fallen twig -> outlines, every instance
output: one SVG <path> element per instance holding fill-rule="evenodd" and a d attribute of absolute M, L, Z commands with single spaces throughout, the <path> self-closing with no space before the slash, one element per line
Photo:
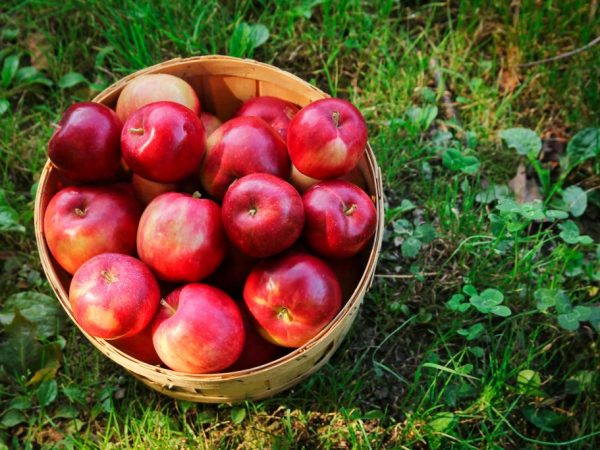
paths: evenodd
<path fill-rule="evenodd" d="M 600 43 L 600 35 L 587 44 L 579 48 L 551 57 L 527 63 L 520 64 L 519 67 L 529 67 L 559 60 L 567 58 L 583 52 Z"/>
<path fill-rule="evenodd" d="M 413 274 L 410 275 L 406 274 L 375 274 L 375 277 L 381 278 L 400 279 L 411 279 L 416 277 L 417 276 Z M 426 273 L 421 273 L 416 275 L 422 276 L 435 276 L 439 274 L 436 272 L 424 272 Z"/>

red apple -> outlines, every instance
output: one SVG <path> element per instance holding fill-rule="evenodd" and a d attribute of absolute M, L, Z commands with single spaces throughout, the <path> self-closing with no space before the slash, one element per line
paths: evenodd
<path fill-rule="evenodd" d="M 223 200 L 222 207 L 222 217 L 225 230 L 231 242 L 244 253 L 257 258 L 261 258 L 271 256 L 284 250 L 291 246 L 301 234 L 304 223 L 304 214 L 302 200 L 300 196 L 293 186 L 280 178 L 269 174 L 255 173 L 240 178 L 231 184 Z"/>
<path fill-rule="evenodd" d="M 133 175 L 131 184 L 136 197 L 143 205 L 147 205 L 155 198 L 164 193 L 177 191 L 178 183 L 160 183 L 148 180 L 134 173 Z"/>
<path fill-rule="evenodd" d="M 244 306 L 240 306 L 240 310 L 242 314 L 245 332 L 245 343 L 241 354 L 234 364 L 227 368 L 226 372 L 238 371 L 252 368 L 260 366 L 274 360 L 283 354 L 284 349 L 264 339 L 257 330 Z"/>
<path fill-rule="evenodd" d="M 52 198 L 46 209 L 44 217 L 44 234 L 50 251 L 58 263 L 71 275 L 87 260 L 102 253 L 113 253 L 134 254 L 136 247 L 136 236 L 141 207 L 136 200 L 121 187 L 81 187 L 68 187 L 61 190 Z"/>
<path fill-rule="evenodd" d="M 233 296 L 237 296 L 242 293 L 245 282 L 249 274 L 257 263 L 257 259 L 250 256 L 237 249 L 234 245 L 228 242 L 226 255 L 222 263 L 212 275 L 208 278 L 207 283 L 215 286 L 223 290 Z"/>
<path fill-rule="evenodd" d="M 137 248 L 139 256 L 162 280 L 173 282 L 187 282 L 198 281 L 208 276 L 217 268 L 224 258 L 226 250 L 226 240 L 222 224 L 220 207 L 212 200 L 196 198 L 188 194 L 176 193 L 166 193 L 154 199 L 146 208 L 140 220 L 137 238 Z"/>
<path fill-rule="evenodd" d="M 200 103 L 194 90 L 189 84 L 179 77 L 167 74 L 149 74 L 134 78 L 127 84 L 120 94 L 117 101 L 116 112 L 123 123 L 136 111 L 147 104 L 162 101 L 168 101 L 177 103 L 187 107 L 197 115 L 200 113 Z"/>
<path fill-rule="evenodd" d="M 152 339 L 152 320 L 149 326 L 146 327 L 141 331 L 133 336 L 112 340 L 111 344 L 120 350 L 132 357 L 148 364 L 153 365 L 160 365 L 162 361 L 160 359 L 154 347 Z"/>
<path fill-rule="evenodd" d="M 218 128 L 222 125 L 222 121 L 214 115 L 205 111 L 201 111 L 200 118 L 205 129 L 205 133 L 207 138 Z"/>
<path fill-rule="evenodd" d="M 344 100 L 333 98 L 329 98 L 316 101 L 303 108 L 292 120 L 288 129 L 287 145 L 290 157 L 294 166 L 303 174 L 316 179 L 326 179 L 340 177 L 350 172 L 357 164 L 364 152 L 367 142 L 367 127 L 364 119 L 360 112 L 350 103 Z"/>
<path fill-rule="evenodd" d="M 204 128 L 198 116 L 189 109 L 173 102 L 155 102 L 147 105 L 133 113 L 125 123 L 121 135 L 121 147 L 124 159 L 128 167 L 142 177 L 156 182 L 169 183 L 180 181 L 196 172 L 205 153 L 206 143 Z"/>
<path fill-rule="evenodd" d="M 304 193 L 308 189 L 323 180 L 320 180 L 309 177 L 301 173 L 296 167 L 292 165 L 289 181 L 300 193 Z M 339 178 L 339 179 L 351 182 L 365 191 L 367 186 L 364 176 L 359 168 L 355 167 L 351 172 Z"/>
<path fill-rule="evenodd" d="M 244 289 L 245 302 L 263 337 L 276 344 L 287 347 L 295 348 L 303 345 L 318 334 L 337 314 L 341 306 L 341 290 L 338 280 L 328 265 L 318 258 L 307 253 L 290 252 L 284 255 L 261 262 L 254 268 L 247 280 Z"/>
<path fill-rule="evenodd" d="M 364 259 L 357 255 L 352 257 L 343 259 L 328 259 L 324 260 L 333 271 L 339 281 L 342 292 L 342 304 L 346 303 L 351 297 L 364 273 L 365 265 Z"/>
<path fill-rule="evenodd" d="M 149 325 L 156 312 L 160 299 L 160 293 L 158 284 L 150 270 L 140 260 L 127 255 L 112 253 L 104 253 L 85 262 L 74 275 L 70 285 L 69 298 L 73 314 L 81 328 L 92 336 L 109 339 L 130 337 L 140 332 Z"/>
<path fill-rule="evenodd" d="M 228 121 L 211 134 L 207 142 L 207 149 L 200 173 L 202 185 L 211 196 L 217 199 L 222 199 L 229 185 L 236 179 L 252 173 L 268 173 L 284 179 L 289 178 L 290 164 L 285 143 L 273 129 L 262 119 L 255 117 L 238 117 Z"/>
<path fill-rule="evenodd" d="M 174 291 L 163 301 L 152 327 L 154 347 L 163 362 L 171 369 L 186 373 L 212 373 L 226 368 L 238 359 L 244 346 L 245 336 L 243 321 L 239 308 L 226 293 L 210 285 L 196 283 L 186 285 Z"/>
<path fill-rule="evenodd" d="M 368 243 L 375 232 L 376 222 L 376 210 L 372 200 L 366 193 L 350 182 L 339 180 L 328 180 L 316 184 L 304 193 L 303 198 L 306 220 L 304 235 L 305 240 L 311 249 L 320 255 L 332 258 L 347 258 L 360 252 Z"/>
<path fill-rule="evenodd" d="M 106 180 L 114 178 L 120 166 L 121 153 L 120 148 L 120 138 L 122 123 L 113 110 L 104 105 L 97 103 L 85 102 L 71 105 L 65 112 L 48 144 L 48 155 L 53 165 L 68 178 L 78 182 L 90 182 Z"/>
<path fill-rule="evenodd" d="M 234 117 L 245 116 L 252 116 L 262 118 L 286 141 L 287 137 L 287 130 L 290 122 L 295 115 L 300 109 L 292 103 L 276 97 L 268 96 L 263 96 L 250 99 L 243 103 L 239 110 L 234 115 Z"/>

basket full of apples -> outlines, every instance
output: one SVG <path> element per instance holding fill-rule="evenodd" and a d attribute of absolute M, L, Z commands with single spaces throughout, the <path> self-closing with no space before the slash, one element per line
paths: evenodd
<path fill-rule="evenodd" d="M 292 74 L 256 61 L 217 56 L 170 60 L 125 77 L 98 95 L 92 102 L 78 103 L 66 109 L 48 145 L 49 159 L 41 175 L 35 205 L 35 229 L 40 258 L 47 277 L 65 311 L 95 347 L 147 385 L 171 397 L 200 402 L 231 402 L 268 397 L 301 381 L 326 363 L 346 336 L 373 278 L 383 232 L 382 177 L 367 139 L 367 127 L 361 114 L 351 103 L 330 96 Z"/>

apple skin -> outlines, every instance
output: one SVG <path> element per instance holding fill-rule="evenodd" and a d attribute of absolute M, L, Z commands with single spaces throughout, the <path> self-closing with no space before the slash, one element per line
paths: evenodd
<path fill-rule="evenodd" d="M 244 285 L 248 276 L 259 260 L 244 253 L 235 247 L 232 243 L 228 241 L 226 256 L 221 264 L 213 274 L 208 278 L 206 282 L 223 290 L 235 298 L 242 294 Z"/>
<path fill-rule="evenodd" d="M 178 185 L 177 183 L 160 183 L 148 180 L 134 173 L 132 177 L 131 186 L 136 197 L 143 205 L 147 205 L 155 198 L 164 193 L 177 191 Z"/>
<path fill-rule="evenodd" d="M 162 362 L 155 350 L 152 338 L 152 320 L 149 326 L 145 327 L 142 331 L 132 336 L 113 340 L 110 343 L 117 348 L 132 357 L 138 360 L 151 365 L 160 365 Z"/>
<path fill-rule="evenodd" d="M 214 115 L 205 111 L 201 111 L 200 118 L 205 129 L 205 134 L 207 138 L 218 128 L 224 123 Z"/>
<path fill-rule="evenodd" d="M 226 372 L 230 372 L 244 370 L 260 366 L 276 359 L 284 353 L 284 348 L 276 345 L 264 339 L 257 330 L 250 317 L 244 305 L 240 306 L 243 320 L 245 332 L 245 343 L 240 356 L 235 363 L 227 368 Z"/>
<path fill-rule="evenodd" d="M 335 259 L 347 258 L 356 254 L 366 247 L 375 231 L 377 216 L 376 210 L 372 200 L 366 193 L 352 183 L 341 180 L 328 180 L 316 184 L 304 193 L 303 198 L 306 220 L 303 235 L 305 241 L 312 250 L 319 255 Z"/>
<path fill-rule="evenodd" d="M 350 103 L 341 99 L 329 98 L 316 101 L 303 108 L 292 120 L 288 128 L 287 145 L 292 164 L 304 175 L 317 179 L 327 179 L 340 177 L 350 172 L 357 164 L 363 155 L 367 142 L 367 128 L 365 120 L 359 111 Z"/>
<path fill-rule="evenodd" d="M 273 129 L 262 119 L 255 117 L 237 117 L 226 122 L 214 132 L 210 136 L 207 141 L 207 150 L 201 169 L 200 176 L 203 187 L 213 198 L 221 200 L 230 184 L 236 179 L 254 173 L 268 173 L 287 180 L 290 172 L 290 162 L 285 143 Z"/>
<path fill-rule="evenodd" d="M 258 326 L 259 331 L 264 338 L 278 345 L 293 348 L 300 347 L 318 334 L 337 314 L 341 306 L 341 290 L 338 280 L 329 266 L 318 258 L 307 253 L 289 252 L 283 255 L 260 262 L 253 270 L 247 280 L 244 289 L 244 301 Z"/>
<path fill-rule="evenodd" d="M 289 181 L 300 193 L 304 193 L 308 189 L 314 185 L 322 181 L 324 181 L 309 177 L 301 173 L 296 167 L 292 165 Z M 367 190 L 367 184 L 364 176 L 358 167 L 356 167 L 351 171 L 338 179 L 340 179 L 351 182 L 363 190 Z"/>
<path fill-rule="evenodd" d="M 228 367 L 240 357 L 245 341 L 245 331 L 241 313 L 234 301 L 223 291 L 207 284 L 194 283 L 186 285 L 174 291 L 163 301 L 152 326 L 153 340 L 154 346 L 161 360 L 170 368 L 179 372 L 200 374 L 217 372 Z"/>
<path fill-rule="evenodd" d="M 169 282 L 192 282 L 201 280 L 211 274 L 221 263 L 225 255 L 227 243 L 222 224 L 220 207 L 212 200 L 196 198 L 190 195 L 179 193 L 166 193 L 154 199 L 146 208 L 140 220 L 137 237 L 137 248 L 140 259 L 147 264 L 160 279 Z"/>
<path fill-rule="evenodd" d="M 120 167 L 121 154 L 120 149 L 120 138 L 122 123 L 113 110 L 102 104 L 89 102 L 75 103 L 66 110 L 48 144 L 48 156 L 54 166 L 66 177 L 76 182 L 87 182 L 104 181 L 114 178 Z"/>
<path fill-rule="evenodd" d="M 142 209 L 133 196 L 120 186 L 110 187 L 72 186 L 63 189 L 56 193 L 47 206 L 44 217 L 44 234 L 50 251 L 56 260 L 68 273 L 73 274 L 85 262 L 91 258 L 102 253 L 112 253 L 135 254 L 137 228 Z"/>
<path fill-rule="evenodd" d="M 124 160 L 129 168 L 142 177 L 155 182 L 170 183 L 180 181 L 196 172 L 203 158 L 206 147 L 205 131 L 201 119 L 189 109 L 174 102 L 157 102 L 146 105 L 132 114 L 124 124 L 121 135 L 121 147 Z"/>
<path fill-rule="evenodd" d="M 287 132 L 290 122 L 300 109 L 292 103 L 276 97 L 267 96 L 253 98 L 246 100 L 234 115 L 234 117 L 247 116 L 252 116 L 262 118 L 286 141 L 287 137 Z"/>
<path fill-rule="evenodd" d="M 261 173 L 254 173 L 238 179 L 231 184 L 223 200 L 222 207 L 222 217 L 225 230 L 230 241 L 244 253 L 257 258 L 262 258 L 274 255 L 290 247 L 298 238 L 302 232 L 304 221 L 304 215 L 302 199 L 294 187 L 285 181 L 273 175 Z"/>
<path fill-rule="evenodd" d="M 200 113 L 200 103 L 194 90 L 187 82 L 180 78 L 169 74 L 150 74 L 137 77 L 130 81 L 121 92 L 117 101 L 116 112 L 121 121 L 125 122 L 135 111 L 148 104 L 161 101 L 168 101 L 180 104 L 188 108 L 197 115 Z"/>
<path fill-rule="evenodd" d="M 363 275 L 366 265 L 364 259 L 359 255 L 343 259 L 323 259 L 333 271 L 339 281 L 342 292 L 342 304 L 344 304 L 350 299 Z"/>
<path fill-rule="evenodd" d="M 128 338 L 140 332 L 149 325 L 156 312 L 160 299 L 160 292 L 158 284 L 150 270 L 139 260 L 131 256 L 113 253 L 104 253 L 89 260 L 80 267 L 74 275 L 69 288 L 69 298 L 74 316 L 81 328 L 93 336 L 106 339 Z"/>

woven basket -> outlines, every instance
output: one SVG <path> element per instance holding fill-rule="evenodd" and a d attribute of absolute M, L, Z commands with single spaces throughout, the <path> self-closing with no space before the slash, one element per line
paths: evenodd
<path fill-rule="evenodd" d="M 377 259 L 380 250 L 384 225 L 381 174 L 369 145 L 359 165 L 377 208 L 377 225 L 374 240 L 364 254 L 365 269 L 352 295 L 335 318 L 318 335 L 303 346 L 268 364 L 247 370 L 220 374 L 198 375 L 185 374 L 140 362 L 115 348 L 106 340 L 93 337 L 80 329 L 90 342 L 103 353 L 149 387 L 174 398 L 206 403 L 237 402 L 245 400 L 266 398 L 293 386 L 313 373 L 327 362 L 338 347 L 355 319 L 362 300 L 373 279 Z M 174 59 L 137 72 L 120 80 L 92 100 L 114 108 L 120 92 L 134 77 L 151 73 L 168 73 L 182 78 L 192 85 L 198 94 L 203 108 L 216 114 L 220 119 L 225 120 L 247 99 L 258 96 L 273 95 L 302 106 L 329 96 L 324 92 L 295 76 L 269 65 L 250 60 L 219 56 L 205 56 L 185 59 Z M 71 277 L 58 265 L 50 253 L 44 238 L 43 219 L 46 206 L 59 187 L 57 175 L 48 160 L 41 175 L 35 203 L 35 234 L 40 257 L 44 271 L 59 301 L 69 316 L 75 323 L 68 297 L 68 290 Z"/>

